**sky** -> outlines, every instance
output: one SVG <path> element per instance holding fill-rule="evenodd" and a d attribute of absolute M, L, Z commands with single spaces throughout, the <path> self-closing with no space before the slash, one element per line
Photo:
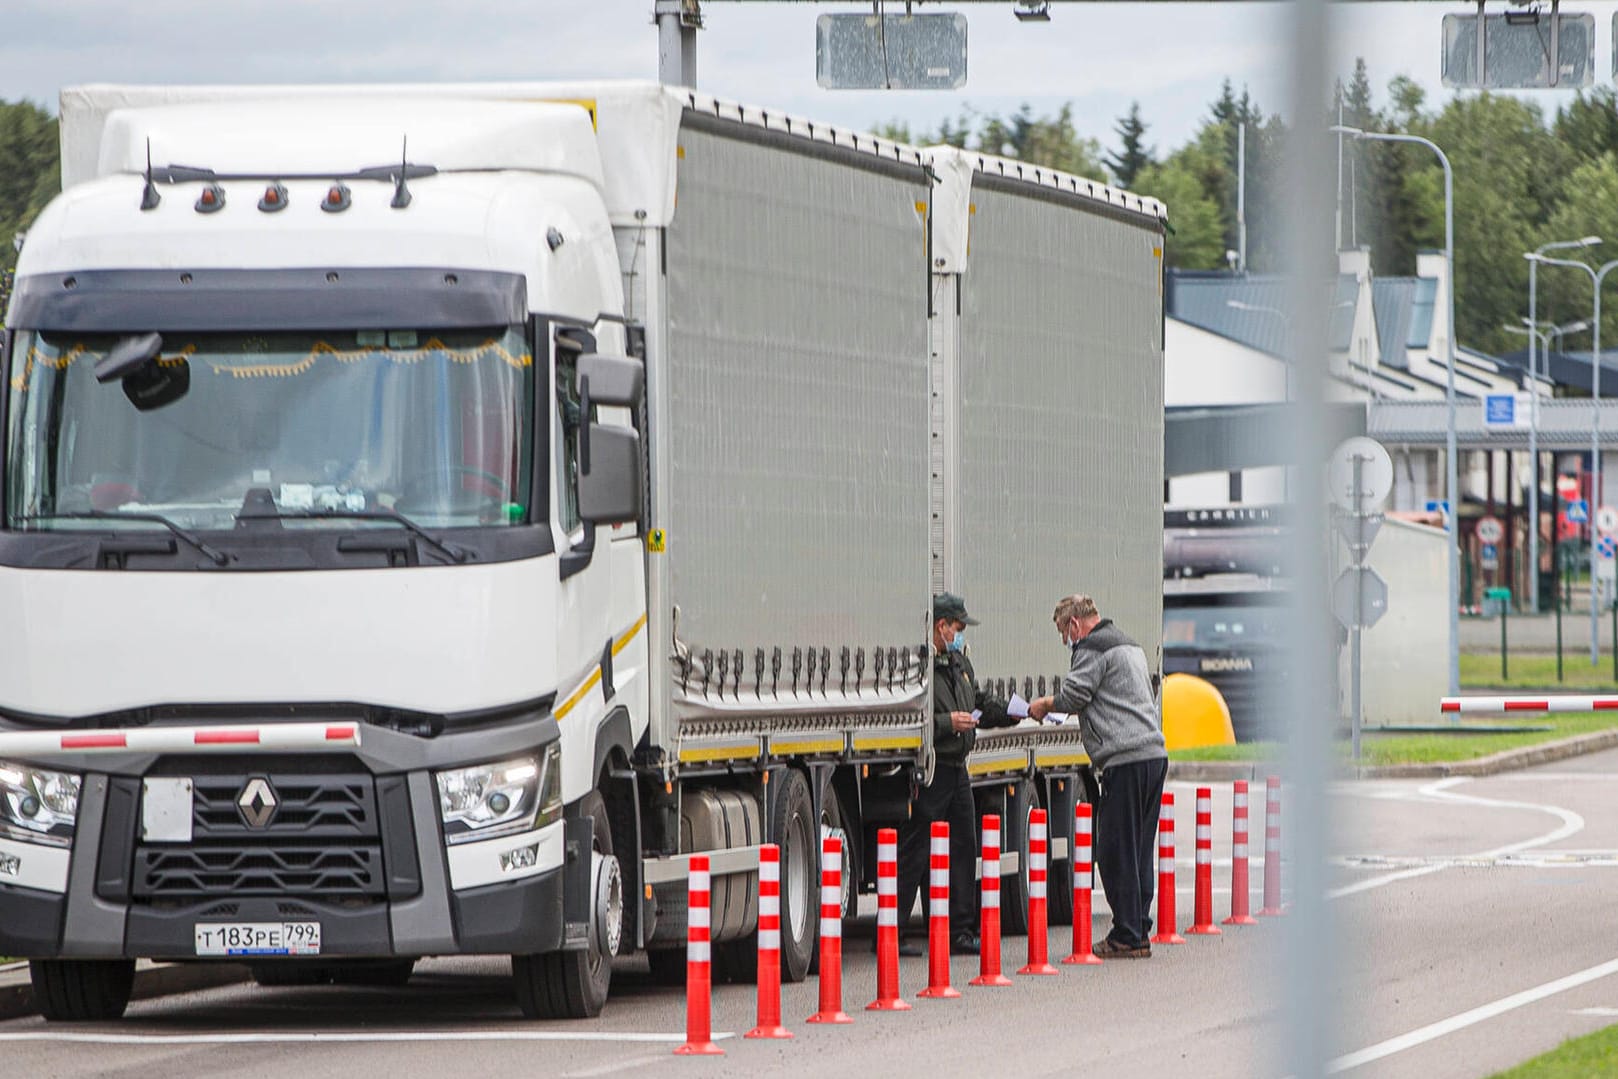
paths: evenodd
<path fill-rule="evenodd" d="M 0 23 L 0 100 L 29 99 L 54 110 L 60 88 L 90 82 L 191 83 L 394 81 L 458 81 L 595 77 L 656 78 L 658 44 L 647 0 L 233 0 L 4 0 Z M 1195 133 L 1224 79 L 1249 90 L 1265 113 L 1285 111 L 1285 3 L 1054 3 L 1048 24 L 1020 24 L 1005 3 L 927 3 L 919 11 L 959 10 L 968 17 L 969 64 L 966 88 L 953 92 L 858 92 L 821 90 L 815 83 L 815 20 L 822 12 L 871 10 L 870 2 L 808 3 L 702 0 L 707 27 L 698 36 L 698 88 L 711 94 L 861 129 L 896 119 L 922 131 L 969 112 L 1006 115 L 1026 101 L 1042 116 L 1071 101 L 1078 130 L 1113 149 L 1117 119 L 1137 100 L 1148 125 L 1147 143 L 1167 152 Z M 1443 13 L 1475 10 L 1465 3 L 1349 3 L 1333 8 L 1338 61 L 1329 76 L 1349 74 L 1355 56 L 1364 56 L 1380 99 L 1389 77 L 1403 73 L 1423 84 L 1436 105 L 1449 95 L 1439 83 L 1440 23 Z M 1612 74 L 1608 29 L 1615 3 L 1582 6 L 1596 15 L 1598 86 Z M 1570 94 L 1541 91 L 1531 96 L 1550 112 Z"/>

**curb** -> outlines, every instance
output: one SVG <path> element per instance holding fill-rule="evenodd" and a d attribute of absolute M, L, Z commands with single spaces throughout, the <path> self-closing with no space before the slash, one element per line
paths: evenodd
<path fill-rule="evenodd" d="M 1336 778 L 1383 779 L 1404 779 L 1488 776 L 1554 762 L 1618 747 L 1618 727 L 1505 751 L 1466 761 L 1364 766 L 1344 766 L 1336 770 Z M 1280 772 L 1279 762 L 1177 762 L 1170 760 L 1167 777 L 1169 781 L 1223 783 L 1241 780 L 1262 782 L 1267 776 Z"/>
<path fill-rule="evenodd" d="M 157 963 L 141 960 L 137 964 L 132 1000 L 140 1000 L 157 998 L 243 982 L 250 978 L 247 967 L 237 964 L 203 963 Z M 38 1015 L 26 962 L 0 966 L 0 1021 Z"/>

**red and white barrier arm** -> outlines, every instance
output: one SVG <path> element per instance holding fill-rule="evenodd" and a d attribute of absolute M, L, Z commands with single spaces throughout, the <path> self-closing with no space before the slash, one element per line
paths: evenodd
<path fill-rule="evenodd" d="M 360 745 L 360 725 L 356 723 L 294 723 L 245 726 L 157 727 L 81 731 L 25 732 L 0 732 L 0 757 L 119 752 L 152 753 L 184 753 L 278 751 L 290 750 L 319 751 L 347 749 Z"/>
<path fill-rule="evenodd" d="M 1440 708 L 1443 713 L 1488 713 L 1495 714 L 1517 712 L 1552 713 L 1582 713 L 1613 710 L 1618 712 L 1618 696 L 1541 696 L 1493 697 L 1475 696 L 1442 698 Z"/>

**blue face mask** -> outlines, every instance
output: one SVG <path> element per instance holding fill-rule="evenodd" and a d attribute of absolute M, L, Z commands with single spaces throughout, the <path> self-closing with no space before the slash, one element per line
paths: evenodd
<path fill-rule="evenodd" d="M 947 650 L 951 652 L 960 653 L 964 651 L 964 632 L 958 632 L 946 645 Z"/>

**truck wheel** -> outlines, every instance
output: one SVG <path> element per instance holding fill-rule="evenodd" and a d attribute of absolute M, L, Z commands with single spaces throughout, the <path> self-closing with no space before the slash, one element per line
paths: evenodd
<path fill-rule="evenodd" d="M 31 960 L 30 974 L 34 996 L 43 1017 L 48 1020 L 77 1022 L 114 1020 L 122 1017 L 131 997 L 135 964 L 134 960 Z"/>
<path fill-rule="evenodd" d="M 791 769 L 780 771 L 780 785 L 772 804 L 767 835 L 781 847 L 781 973 L 784 983 L 800 983 L 808 974 L 818 935 L 819 891 L 819 829 L 814 820 L 807 782 L 801 773 Z"/>
<path fill-rule="evenodd" d="M 1001 853 L 1014 852 L 1018 853 L 1018 866 L 1015 872 L 1003 873 L 1000 885 L 1002 934 L 1009 936 L 1025 935 L 1027 931 L 1028 867 L 1029 856 L 1028 851 L 1029 817 L 1033 804 L 1028 783 L 1020 779 L 1010 784 L 1004 798 L 1004 810 L 1001 827 Z"/>
<path fill-rule="evenodd" d="M 624 899 L 623 884 L 603 798 L 593 790 L 581 803 L 580 815 L 590 817 L 593 823 L 591 871 L 591 904 L 585 949 L 513 957 L 513 974 L 519 1006 L 526 1017 L 535 1019 L 590 1018 L 600 1014 L 608 995 L 614 959 L 622 944 Z"/>
<path fill-rule="evenodd" d="M 855 838 L 848 827 L 841 801 L 832 784 L 828 782 L 823 799 L 820 826 L 815 848 L 818 856 L 823 840 L 835 836 L 842 841 L 841 891 L 839 898 L 840 920 L 846 922 L 852 912 L 854 868 L 858 865 L 858 854 Z M 813 949 L 809 973 L 819 976 L 819 948 Z M 820 899 L 817 888 L 813 897 L 814 901 L 813 912 L 818 921 Z"/>
<path fill-rule="evenodd" d="M 1073 839 L 1075 799 L 1082 790 L 1076 776 L 1062 776 L 1053 781 L 1045 779 L 1046 803 L 1049 817 L 1048 826 L 1048 850 L 1055 851 L 1057 838 L 1063 839 L 1067 857 L 1061 860 L 1048 857 L 1048 919 L 1050 925 L 1070 925 L 1073 913 Z M 1056 783 L 1061 783 L 1062 790 L 1056 789 Z"/>

